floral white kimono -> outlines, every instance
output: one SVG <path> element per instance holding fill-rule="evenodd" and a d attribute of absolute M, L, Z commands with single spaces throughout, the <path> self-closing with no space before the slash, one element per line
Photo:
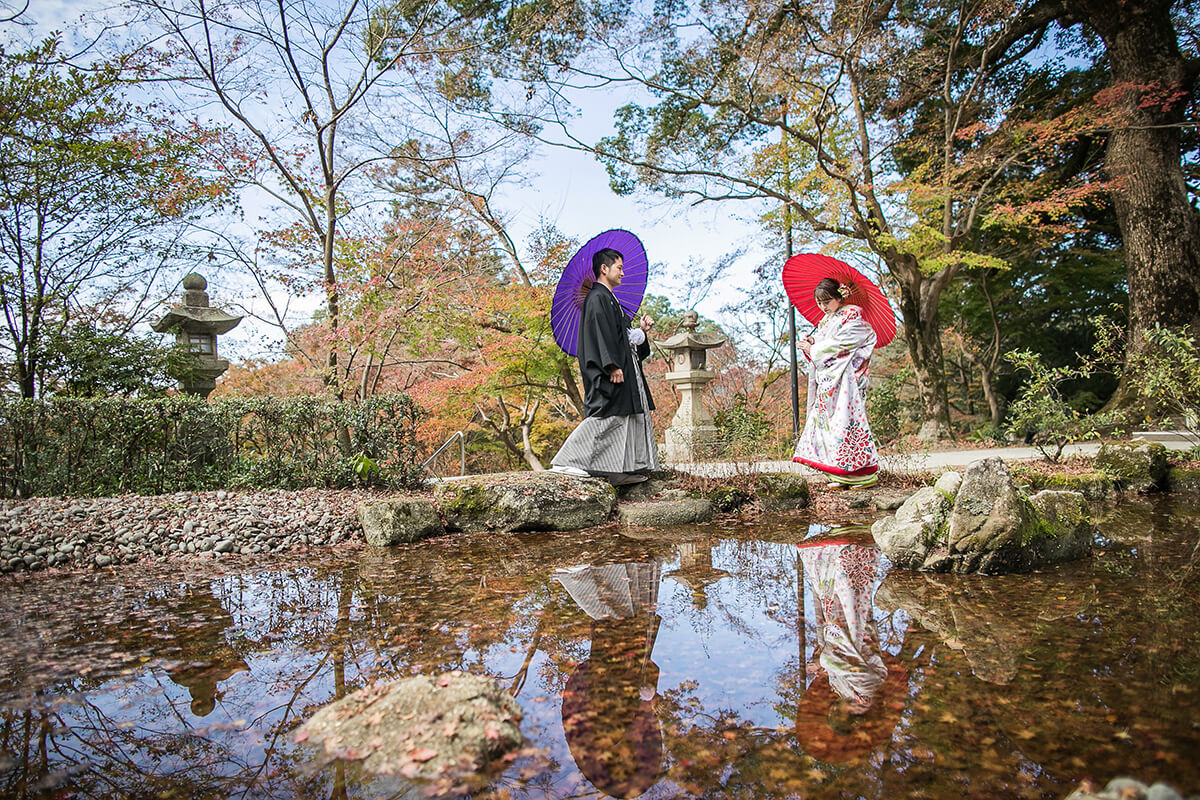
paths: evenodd
<path fill-rule="evenodd" d="M 841 305 L 838 310 L 825 316 L 817 327 L 807 366 L 809 377 L 806 423 L 794 452 L 793 460 L 830 474 L 834 480 L 843 483 L 863 482 L 878 471 L 878 455 L 866 415 L 865 395 L 869 374 L 869 361 L 876 342 L 876 334 L 862 316 L 861 308 L 855 305 Z"/>
<path fill-rule="evenodd" d="M 861 713 L 871 707 L 875 696 L 889 675 L 879 646 L 873 618 L 873 598 L 883 575 L 877 549 L 847 543 L 799 544 L 805 580 L 813 591 L 820 665 L 826 670 L 831 688 L 853 706 L 854 713 Z"/>

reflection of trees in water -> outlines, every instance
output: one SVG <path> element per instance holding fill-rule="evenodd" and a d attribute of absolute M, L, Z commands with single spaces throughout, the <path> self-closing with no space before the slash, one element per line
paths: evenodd
<path fill-rule="evenodd" d="M 592 622 L 549 577 L 555 568 L 586 562 L 637 561 L 684 565 L 674 546 L 630 542 L 607 530 L 581 536 L 467 536 L 344 561 L 297 560 L 213 578 L 199 570 L 123 576 L 127 587 L 104 575 L 62 576 L 8 586 L 12 612 L 0 624 L 0 794 L 19 797 L 42 777 L 88 759 L 89 772 L 50 781 L 85 796 L 148 797 L 167 791 L 194 797 L 358 795 L 371 787 L 334 770 L 308 775 L 309 753 L 289 741 L 297 725 L 317 707 L 368 682 L 455 667 L 490 671 L 534 706 L 553 703 L 572 673 L 589 655 Z M 1057 792 L 1074 757 L 1099 771 L 1120 763 L 1161 766 L 1185 777 L 1197 768 L 1186 761 L 1155 761 L 1157 749 L 1176 757 L 1197 741 L 1186 709 L 1194 707 L 1200 607 L 1187 581 L 1195 579 L 1195 522 L 1174 516 L 1168 503 L 1128 552 L 1129 573 L 1105 572 L 1108 556 L 1045 574 L 1012 578 L 1013 585 L 1043 605 L 1020 606 L 1002 591 L 936 589 L 955 620 L 1012 619 L 1022 633 L 1014 677 L 1001 689 L 977 679 L 961 650 L 962 636 L 905 629 L 906 614 L 875 618 L 881 644 L 908 668 L 911 699 L 891 741 L 846 765 L 813 758 L 793 725 L 807 690 L 794 544 L 751 543 L 732 536 L 695 538 L 695 548 L 711 548 L 709 568 L 731 574 L 705 585 L 705 603 L 664 571 L 660 613 L 696 638 L 753 636 L 757 646 L 777 648 L 762 698 L 784 722 L 782 731 L 689 683 L 661 687 L 653 708 L 662 730 L 665 779 L 707 798 L 775 795 L 897 797 L 962 776 L 972 792 Z M 560 790 L 570 763 L 559 749 L 547 761 L 525 758 L 497 782 L 517 796 L 540 797 Z M 169 670 L 240 659 L 250 668 L 216 680 L 216 703 L 204 718 L 191 714 L 192 694 L 172 681 Z M 1156 721 L 1132 708 L 1167 709 Z M 911 598 L 892 607 L 921 611 Z"/>
<path fill-rule="evenodd" d="M 39 793 L 36 787 L 76 791 L 86 796 L 159 797 L 181 792 L 191 797 L 226 797 L 251 786 L 261 777 L 268 762 L 262 749 L 241 735 L 272 712 L 254 708 L 259 719 L 251 721 L 250 709 L 236 698 L 203 720 L 192 711 L 211 713 L 217 702 L 216 685 L 226 676 L 246 668 L 241 654 L 253 644 L 240 637 L 228 637 L 233 620 L 219 598 L 231 590 L 228 580 L 182 583 L 176 580 L 136 592 L 124 590 L 101 595 L 87 621 L 98 616 L 107 623 L 94 629 L 70 615 L 59 614 L 50 624 L 70 643 L 74 659 L 84 638 L 92 638 L 85 651 L 90 662 L 136 664 L 117 674 L 101 669 L 77 687 L 89 693 L 71 696 L 71 682 L 47 685 L 22 709 L 6 708 L 0 744 L 7 755 L 16 757 L 2 769 L 6 797 Z M 287 724 L 309 681 L 291 674 L 291 698 L 284 703 L 283 723 Z M 186 700 L 172 700 L 174 683 L 189 690 Z M 280 794 L 299 790 L 295 778 L 287 778 Z M 154 657 L 159 651 L 175 656 L 167 662 Z"/>

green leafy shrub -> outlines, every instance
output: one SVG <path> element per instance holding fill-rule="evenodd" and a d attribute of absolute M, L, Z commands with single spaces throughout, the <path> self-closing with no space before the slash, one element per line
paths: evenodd
<path fill-rule="evenodd" d="M 758 450 L 772 434 L 772 423 L 760 409 L 750 407 L 746 395 L 738 394 L 730 407 L 718 413 L 713 422 L 720 431 L 728 455 L 743 455 Z"/>
<path fill-rule="evenodd" d="M 1027 370 L 1031 376 L 1023 386 L 1016 400 L 1009 406 L 1005 429 L 1009 435 L 1018 440 L 1029 438 L 1046 460 L 1056 464 L 1067 444 L 1095 438 L 1118 420 L 1115 416 L 1103 414 L 1085 415 L 1076 410 L 1064 399 L 1060 387 L 1066 381 L 1091 375 L 1092 366 L 1086 364 L 1080 367 L 1048 367 L 1042 361 L 1040 356 L 1028 350 L 1009 352 L 1004 357 L 1017 368 Z"/>
<path fill-rule="evenodd" d="M 885 444 L 893 442 L 900 436 L 903 410 L 902 389 L 912 376 L 911 368 L 905 367 L 894 375 L 869 389 L 867 395 L 868 417 L 871 430 L 877 444 Z"/>
<path fill-rule="evenodd" d="M 420 479 L 416 431 L 422 413 L 406 395 L 377 395 L 356 406 L 320 398 L 228 398 L 209 403 L 197 397 L 127 398 L 59 398 L 0 401 L 0 493 L 11 496 L 149 494 L 220 488 L 297 488 L 314 486 L 340 488 L 361 485 L 411 486 Z"/>
<path fill-rule="evenodd" d="M 1124 329 L 1105 316 L 1093 319 L 1097 339 L 1095 364 L 1102 367 L 1107 366 L 1133 390 L 1136 400 L 1127 410 L 1131 423 L 1168 419 L 1170 425 L 1180 427 L 1188 433 L 1194 442 L 1200 443 L 1200 351 L 1193 336 L 1185 329 L 1156 326 L 1146 329 L 1141 347 L 1130 347 Z"/>

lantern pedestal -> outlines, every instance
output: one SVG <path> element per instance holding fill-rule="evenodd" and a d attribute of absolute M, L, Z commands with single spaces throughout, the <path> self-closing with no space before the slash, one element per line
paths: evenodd
<path fill-rule="evenodd" d="M 682 325 L 683 331 L 657 345 L 672 355 L 673 370 L 664 376 L 680 392 L 680 405 L 672 420 L 672 424 L 665 432 L 666 459 L 671 462 L 691 462 L 716 456 L 720 436 L 701 398 L 704 387 L 716 377 L 715 373 L 706 369 L 706 351 L 723 345 L 727 341 L 722 337 L 697 334 L 698 316 L 693 310 L 685 314 Z"/>

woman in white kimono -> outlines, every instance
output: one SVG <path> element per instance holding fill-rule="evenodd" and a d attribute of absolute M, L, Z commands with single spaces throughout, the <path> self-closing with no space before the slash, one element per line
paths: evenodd
<path fill-rule="evenodd" d="M 824 537 L 798 544 L 804 582 L 811 592 L 816 638 L 815 663 L 809 663 L 807 672 L 812 678 L 797 708 L 796 732 L 807 754 L 821 761 L 841 763 L 859 759 L 891 739 L 902 714 L 907 686 L 907 672 L 898 658 L 881 648 L 872 601 L 883 577 L 879 550 L 850 537 Z"/>
<path fill-rule="evenodd" d="M 818 283 L 813 296 L 824 315 L 813 336 L 798 343 L 806 359 L 809 378 L 806 422 L 794 452 L 793 461 L 805 464 L 828 474 L 831 488 L 862 488 L 877 483 L 878 455 L 866 415 L 865 392 L 868 384 L 870 359 L 877 335 L 864 318 L 860 306 L 844 303 L 836 280 L 826 278 Z"/>

